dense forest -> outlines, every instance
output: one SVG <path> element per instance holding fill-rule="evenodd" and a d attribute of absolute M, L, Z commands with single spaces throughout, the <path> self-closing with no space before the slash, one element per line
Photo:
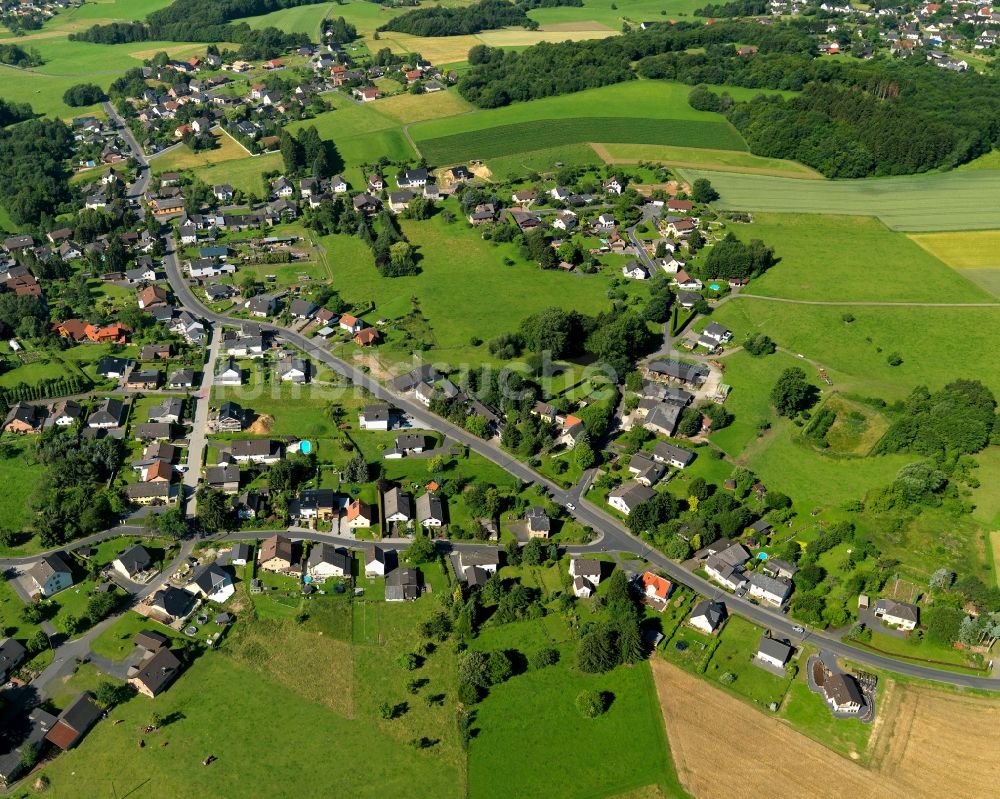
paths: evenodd
<path fill-rule="evenodd" d="M 285 33 L 273 27 L 253 31 L 247 23 L 232 24 L 233 20 L 266 14 L 282 9 L 319 3 L 323 0 L 219 0 L 213 3 L 205 3 L 200 0 L 175 0 L 169 6 L 149 14 L 144 22 L 118 22 L 94 26 L 84 31 L 70 35 L 70 39 L 105 44 L 147 41 L 181 41 L 204 42 L 231 41 L 239 44 L 241 57 L 251 59 L 272 57 L 292 47 L 308 44 L 310 38 L 304 34 Z"/>
<path fill-rule="evenodd" d="M 460 80 L 459 91 L 479 107 L 492 107 L 631 80 L 637 75 L 694 84 L 711 84 L 801 92 L 794 97 L 762 96 L 748 102 L 736 102 L 701 89 L 691 98 L 693 107 L 723 112 L 746 139 L 754 154 L 798 160 L 832 177 L 908 174 L 958 165 L 990 150 L 1000 139 L 1000 83 L 972 73 L 953 73 L 916 60 L 851 62 L 815 59 L 808 23 L 768 26 L 739 22 L 723 22 L 712 26 L 680 24 L 594 41 L 541 44 L 516 53 L 480 46 L 469 50 L 470 70 Z M 756 45 L 757 54 L 739 56 L 735 43 Z"/>
<path fill-rule="evenodd" d="M 527 16 L 527 11 L 537 8 L 564 6 L 583 6 L 582 0 L 518 0 L 514 2 L 507 0 L 482 0 L 470 6 L 444 8 L 439 6 L 414 9 L 392 19 L 377 30 L 400 32 L 418 36 L 447 36 L 470 35 L 486 30 L 517 26 L 531 30 L 538 29 L 538 23 Z"/>
<path fill-rule="evenodd" d="M 71 199 L 66 162 L 72 152 L 73 134 L 69 127 L 57 119 L 34 119 L 0 131 L 0 205 L 6 208 L 13 222 L 18 225 L 38 225 L 43 219 L 55 217 L 59 206 Z"/>
<path fill-rule="evenodd" d="M 506 0 L 480 0 L 480 2 L 464 7 L 429 7 L 412 10 L 394 18 L 377 29 L 381 31 L 391 31 L 420 36 L 453 36 L 474 34 L 484 30 L 517 26 L 533 29 L 538 27 L 538 23 L 528 18 L 524 8 Z"/>

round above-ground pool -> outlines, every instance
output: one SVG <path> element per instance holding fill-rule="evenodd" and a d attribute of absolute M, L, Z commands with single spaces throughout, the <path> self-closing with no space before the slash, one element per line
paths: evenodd
<path fill-rule="evenodd" d="M 720 287 L 718 283 L 713 283 L 711 284 L 710 284 L 709 288 L 714 291 L 718 291 Z"/>
<path fill-rule="evenodd" d="M 184 633 L 189 636 L 194 636 L 197 632 L 197 628 L 194 626 L 189 626 L 184 629 Z"/>
<path fill-rule="evenodd" d="M 306 584 L 312 583 L 313 579 L 311 575 L 306 575 L 303 578 L 303 582 Z"/>
<path fill-rule="evenodd" d="M 311 442 L 307 440 L 300 441 L 300 450 L 302 454 L 308 455 L 312 450 L 312 446 Z"/>

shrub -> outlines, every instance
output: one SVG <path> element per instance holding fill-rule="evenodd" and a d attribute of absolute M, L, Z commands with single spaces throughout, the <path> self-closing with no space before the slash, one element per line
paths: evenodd
<path fill-rule="evenodd" d="M 595 718 L 603 714 L 607 708 L 607 702 L 603 693 L 595 690 L 586 690 L 578 694 L 575 704 L 582 716 L 586 718 Z"/>

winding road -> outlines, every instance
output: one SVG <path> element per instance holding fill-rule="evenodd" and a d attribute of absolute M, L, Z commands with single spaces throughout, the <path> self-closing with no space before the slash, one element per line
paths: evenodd
<path fill-rule="evenodd" d="M 395 393 L 361 370 L 337 357 L 296 332 L 274 324 L 261 326 L 282 341 L 298 348 L 375 397 L 388 402 L 499 466 L 525 483 L 541 486 L 561 505 L 574 507 L 571 513 L 576 520 L 600 533 L 599 540 L 582 550 L 634 553 L 646 559 L 675 581 L 688 586 L 702 595 L 725 602 L 728 610 L 792 640 L 808 641 L 828 652 L 860 664 L 934 682 L 1000 692 L 1000 679 L 949 672 L 880 655 L 845 643 L 833 634 L 817 630 L 796 631 L 796 625 L 778 609 L 759 605 L 726 592 L 650 547 L 618 520 L 585 499 L 586 480 L 567 491 L 545 478 L 523 463 L 511 457 L 492 441 L 483 440 L 439 417 L 428 414 L 427 409 L 413 399 Z M 238 326 L 243 320 L 215 312 L 203 305 L 193 293 L 181 272 L 173 234 L 166 236 L 165 270 L 173 293 L 190 312 L 217 326 L 227 325 Z M 352 546 L 350 539 L 295 530 L 292 535 Z M 142 165 L 146 161 L 132 136 L 128 139 Z M 139 177 L 143 192 L 149 179 L 147 168 Z"/>

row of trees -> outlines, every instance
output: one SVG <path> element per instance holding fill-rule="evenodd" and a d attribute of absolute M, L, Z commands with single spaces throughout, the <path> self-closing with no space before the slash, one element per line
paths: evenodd
<path fill-rule="evenodd" d="M 71 34 L 69 39 L 104 44 L 115 44 L 148 41 L 234 42 L 240 45 L 239 56 L 246 59 L 271 58 L 288 49 L 308 44 L 309 36 L 301 33 L 286 33 L 272 26 L 255 31 L 245 22 L 234 24 L 234 20 L 266 14 L 282 9 L 315 4 L 322 0 L 221 0 L 207 4 L 199 0 L 175 0 L 171 4 L 148 15 L 145 22 L 117 22 L 95 25 L 84 31 Z"/>
<path fill-rule="evenodd" d="M 280 148 L 286 176 L 291 177 L 308 174 L 317 179 L 327 179 L 343 169 L 343 162 L 332 141 L 321 139 L 315 125 L 300 130 L 295 134 L 286 129 L 282 130 L 280 141 Z"/>
<path fill-rule="evenodd" d="M 423 37 L 471 35 L 484 30 L 512 27 L 537 28 L 539 24 L 528 17 L 524 8 L 506 0 L 479 0 L 479 2 L 463 7 L 444 7 L 438 6 L 415 9 L 393 18 L 378 28 L 379 31 L 394 31 Z"/>

